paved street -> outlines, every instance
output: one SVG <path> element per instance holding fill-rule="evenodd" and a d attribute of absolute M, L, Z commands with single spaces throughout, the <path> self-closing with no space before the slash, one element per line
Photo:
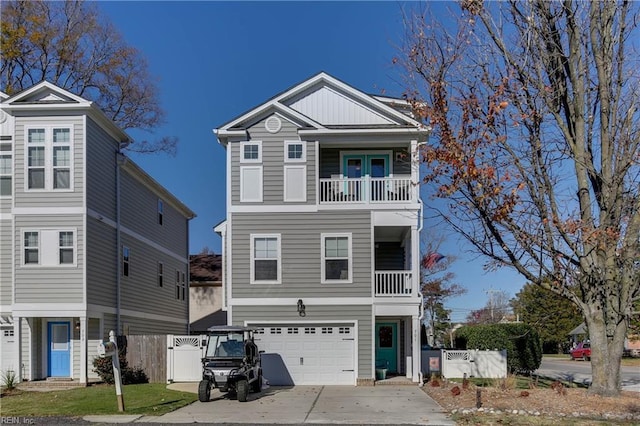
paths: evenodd
<path fill-rule="evenodd" d="M 568 354 L 566 359 L 550 358 L 544 356 L 540 367 L 535 373 L 544 376 L 587 385 L 591 383 L 591 363 L 583 361 L 570 361 Z M 623 390 L 640 391 L 640 367 L 621 366 L 621 373 Z"/>

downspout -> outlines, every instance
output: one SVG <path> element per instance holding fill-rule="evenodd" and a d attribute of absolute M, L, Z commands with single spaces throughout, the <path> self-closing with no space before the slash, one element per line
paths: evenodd
<path fill-rule="evenodd" d="M 121 288 L 122 264 L 121 260 L 122 256 L 121 249 L 121 183 L 120 170 L 121 166 L 125 164 L 127 160 L 126 156 L 119 149 L 116 153 L 116 236 L 116 317 L 116 325 L 117 335 L 121 335 Z"/>
<path fill-rule="evenodd" d="M 418 222 L 419 223 L 417 231 L 419 236 L 423 228 L 423 202 L 420 196 L 419 182 L 417 182 L 418 200 L 419 203 Z M 418 295 L 420 299 L 419 316 L 419 323 L 421 326 L 424 316 L 424 296 L 418 288 Z M 419 168 L 418 158 L 419 149 L 420 145 L 428 143 L 426 141 L 416 144 L 416 149 L 415 156 L 418 169 L 418 179 L 420 175 Z M 424 384 L 424 379 L 421 367 L 418 372 L 419 380 L 419 387 L 422 387 Z"/>

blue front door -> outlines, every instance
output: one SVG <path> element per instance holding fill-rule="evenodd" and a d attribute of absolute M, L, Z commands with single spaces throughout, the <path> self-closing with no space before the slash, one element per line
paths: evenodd
<path fill-rule="evenodd" d="M 70 322 L 48 322 L 48 377 L 70 377 Z"/>
<path fill-rule="evenodd" d="M 397 345 L 398 337 L 397 335 L 398 327 L 397 323 L 376 323 L 376 337 L 375 341 L 376 353 L 376 368 L 386 367 L 390 373 L 397 373 Z"/>

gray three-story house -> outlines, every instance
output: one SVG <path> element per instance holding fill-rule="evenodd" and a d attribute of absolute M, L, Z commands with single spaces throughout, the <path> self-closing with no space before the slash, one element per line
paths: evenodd
<path fill-rule="evenodd" d="M 0 104 L 0 309 L 2 342 L 0 369 L 15 371 L 21 381 L 64 377 L 84 384 L 93 376 L 92 365 L 98 343 L 107 337 L 110 329 L 119 334 L 186 333 L 188 328 L 188 224 L 194 213 L 128 158 L 122 151 L 131 141 L 129 136 L 104 115 L 93 103 L 47 82 L 43 82 L 10 97 L 2 93 Z"/>
<path fill-rule="evenodd" d="M 412 117 L 410 104 L 400 99 L 368 95 L 327 74 L 319 73 L 214 130 L 227 155 L 227 219 L 214 229 L 222 236 L 223 274 L 223 304 L 229 324 L 259 327 L 256 342 L 264 352 L 265 375 L 271 384 L 369 384 L 375 380 L 376 369 L 407 377 L 417 383 L 420 378 L 420 327 L 422 316 L 422 297 L 419 291 L 419 249 L 422 208 L 418 185 L 420 179 L 417 152 L 428 137 L 428 129 Z"/>

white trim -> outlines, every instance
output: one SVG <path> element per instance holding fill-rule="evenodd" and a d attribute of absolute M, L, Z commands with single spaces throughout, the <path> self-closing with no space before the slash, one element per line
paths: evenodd
<path fill-rule="evenodd" d="M 250 284 L 281 284 L 282 265 L 281 246 L 281 234 L 250 234 Z M 255 277 L 255 244 L 254 242 L 256 238 L 275 238 L 277 245 L 277 258 L 275 259 L 277 262 L 277 276 L 276 280 L 256 280 Z M 269 258 L 266 260 L 275 260 L 270 258 Z"/>
<path fill-rule="evenodd" d="M 307 166 L 303 164 L 299 165 L 284 165 L 283 170 L 283 202 L 307 202 Z M 288 172 L 294 170 L 302 170 L 302 178 L 298 181 L 302 186 L 302 196 L 298 198 L 294 198 L 290 196 L 290 192 L 287 183 L 289 182 L 288 178 Z"/>
<path fill-rule="evenodd" d="M 18 317 L 75 317 L 86 316 L 87 308 L 84 303 L 16 303 L 12 305 L 13 318 Z"/>
<path fill-rule="evenodd" d="M 321 233 L 320 237 L 321 249 L 321 284 L 349 284 L 353 282 L 353 262 L 352 239 L 352 233 Z M 348 279 L 330 280 L 326 279 L 326 271 L 325 240 L 326 238 L 347 238 L 348 250 Z"/>
<path fill-rule="evenodd" d="M 303 302 L 307 306 L 315 306 L 326 305 L 330 306 L 357 305 L 372 305 L 374 300 L 370 297 L 313 297 L 315 298 L 305 297 Z M 260 298 L 230 298 L 230 305 L 239 306 L 275 306 L 296 305 L 299 298 L 271 298 L 264 297 Z"/>
<path fill-rule="evenodd" d="M 265 119 L 264 124 L 265 129 L 270 133 L 274 134 L 279 132 L 281 130 L 282 126 L 282 119 L 275 114 L 273 114 Z M 275 123 L 275 127 L 274 128 L 270 128 L 268 123 L 271 122 Z"/>
<path fill-rule="evenodd" d="M 75 165 L 74 159 L 75 151 L 74 147 L 75 141 L 75 128 L 74 124 L 68 123 L 62 123 L 58 124 L 36 125 L 24 126 L 24 193 L 47 192 L 74 192 L 74 187 Z M 69 147 L 69 188 L 62 188 L 58 189 L 54 188 L 55 172 L 54 161 L 54 147 L 58 146 Z M 44 188 L 29 188 L 29 147 L 44 147 L 44 163 L 42 167 L 44 170 Z M 56 145 L 53 139 L 53 129 L 69 129 L 69 142 L 64 144 Z M 44 142 L 35 144 L 29 144 L 29 130 L 44 129 Z M 65 119 L 69 119 L 73 117 L 65 117 Z M 72 118 L 81 118 L 81 116 Z"/>
<path fill-rule="evenodd" d="M 363 157 L 365 162 L 369 161 L 368 160 L 367 156 L 387 156 L 388 168 L 388 177 L 393 177 L 393 164 L 394 160 L 393 155 L 393 150 L 373 150 L 351 151 L 344 151 L 340 150 L 340 171 L 343 176 L 346 176 L 347 171 L 343 169 L 344 165 L 344 156 L 359 156 Z M 367 175 L 370 175 L 370 169 L 369 164 L 366 164 L 366 168 L 369 172 Z M 365 176 L 363 173 L 363 177 Z"/>
<path fill-rule="evenodd" d="M 132 230 L 124 226 L 120 225 L 121 232 L 128 235 L 149 246 L 183 263 L 189 263 L 188 259 L 170 251 L 166 248 L 154 242 Z M 89 209 L 88 208 L 87 215 L 115 229 L 117 229 L 116 222 L 108 218 L 95 210 Z"/>
<path fill-rule="evenodd" d="M 240 202 L 263 202 L 263 166 L 261 165 L 259 166 L 240 166 Z M 254 184 L 259 191 L 258 197 L 254 199 L 250 198 L 246 198 L 243 190 L 245 181 L 244 171 L 257 170 L 259 171 L 259 182 L 255 183 Z"/>
<path fill-rule="evenodd" d="M 20 228 L 21 249 L 20 268 L 33 268 L 37 267 L 48 268 L 77 268 L 78 248 L 77 240 L 78 240 L 78 227 L 64 227 L 60 228 L 50 227 L 33 228 L 30 227 L 26 228 Z M 26 264 L 25 249 L 25 241 L 24 234 L 28 232 L 34 232 L 38 233 L 38 263 L 34 264 Z M 60 254 L 60 232 L 73 232 L 73 244 L 71 247 L 73 251 L 73 263 L 61 263 Z M 49 238 L 44 238 L 43 233 L 47 233 Z M 55 239 L 49 233 L 56 233 Z M 54 247 L 56 252 L 52 254 Z M 55 258 L 55 262 L 50 260 Z M 45 261 L 49 258 L 49 262 Z M 46 244 L 48 241 L 50 244 Z M 50 242 L 55 241 L 55 243 Z"/>
<path fill-rule="evenodd" d="M 24 208 L 16 207 L 12 210 L 14 215 L 71 215 L 81 215 L 86 213 L 85 207 L 26 207 Z"/>
<path fill-rule="evenodd" d="M 284 140 L 284 163 L 306 163 L 306 157 L 307 145 L 306 141 L 298 140 Z M 289 145 L 301 145 L 302 149 L 301 156 L 300 158 L 289 158 Z"/>
<path fill-rule="evenodd" d="M 10 188 L 11 192 L 11 195 L 0 195 L 0 200 L 9 200 L 13 198 L 15 194 L 15 179 L 16 175 L 15 170 L 15 140 L 9 140 L 5 141 L 0 141 L 0 145 L 10 145 L 10 151 L 4 151 L 0 150 L 0 156 L 10 156 L 10 162 L 11 174 L 0 174 L 0 176 L 5 177 L 11 176 L 11 184 Z"/>
<path fill-rule="evenodd" d="M 404 127 L 400 128 L 368 128 L 346 129 L 304 129 L 298 130 L 298 134 L 307 138 L 312 138 L 318 135 L 325 135 L 329 136 L 334 135 L 358 135 L 362 134 L 367 135 L 402 135 L 423 134 L 428 135 L 430 131 L 429 129 L 417 128 L 409 128 Z"/>
<path fill-rule="evenodd" d="M 256 140 L 252 140 L 250 141 L 243 141 L 239 143 L 240 150 L 239 155 L 240 163 L 262 163 L 262 141 Z M 252 146 L 254 145 L 258 147 L 258 151 L 257 153 L 258 157 L 255 159 L 248 159 L 244 157 L 245 153 L 244 150 L 246 146 Z"/>

